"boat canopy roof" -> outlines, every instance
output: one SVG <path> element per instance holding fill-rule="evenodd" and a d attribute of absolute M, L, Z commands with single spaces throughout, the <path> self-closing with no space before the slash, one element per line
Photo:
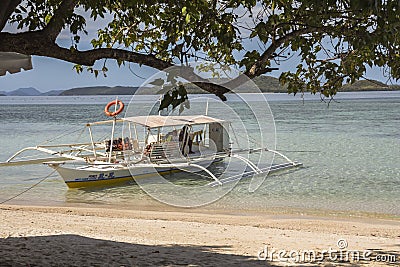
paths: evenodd
<path fill-rule="evenodd" d="M 144 126 L 144 127 L 153 128 L 172 126 L 193 125 L 207 124 L 214 123 L 222 123 L 226 121 L 219 119 L 204 115 L 179 116 L 171 116 L 151 115 L 148 116 L 138 116 L 122 118 L 115 121 L 120 122 L 129 122 Z M 106 124 L 112 123 L 115 120 L 107 120 L 103 121 L 99 121 L 85 124 L 88 126 Z"/>
<path fill-rule="evenodd" d="M 216 123 L 214 122 L 221 123 L 225 121 L 208 116 L 204 115 L 180 116 L 171 116 L 151 115 L 148 116 L 142 116 L 128 117 L 121 119 L 124 121 L 134 123 L 150 128 L 154 128 L 171 126 L 194 125 L 205 124 Z"/>

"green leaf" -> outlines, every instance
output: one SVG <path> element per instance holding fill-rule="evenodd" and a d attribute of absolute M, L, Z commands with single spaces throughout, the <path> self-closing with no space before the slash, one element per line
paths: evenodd
<path fill-rule="evenodd" d="M 162 109 L 168 108 L 169 104 L 170 106 L 173 100 L 172 96 L 168 93 L 166 93 L 163 97 L 160 104 L 159 111 L 164 110 Z"/>
<path fill-rule="evenodd" d="M 252 38 L 256 37 L 258 33 L 257 32 L 256 30 L 253 30 L 250 35 L 249 37 Z"/>
<path fill-rule="evenodd" d="M 178 86 L 178 88 L 177 92 L 180 96 L 185 97 L 183 96 L 187 96 L 187 91 L 185 87 L 184 88 L 184 84 L 183 86 L 182 84 Z"/>
<path fill-rule="evenodd" d="M 174 109 L 183 102 L 181 101 L 183 100 L 176 98 L 172 100 L 171 104 L 173 108 Z"/>

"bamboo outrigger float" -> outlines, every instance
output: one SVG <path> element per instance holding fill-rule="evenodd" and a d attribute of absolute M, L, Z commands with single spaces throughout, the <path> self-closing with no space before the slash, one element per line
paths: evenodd
<path fill-rule="evenodd" d="M 64 180 L 69 188 L 79 188 L 84 187 L 115 184 L 134 179 L 144 178 L 161 174 L 172 171 L 203 172 L 212 179 L 209 185 L 214 186 L 238 180 L 244 177 L 262 174 L 274 171 L 298 167 L 303 164 L 291 160 L 279 152 L 267 148 L 245 149 L 232 149 L 232 138 L 228 135 L 231 128 L 230 122 L 204 115 L 186 116 L 168 116 L 154 115 L 116 118 L 123 108 L 123 103 L 116 100 L 109 103 L 106 108 L 106 113 L 113 118 L 110 120 L 98 121 L 86 124 L 91 142 L 83 143 L 44 145 L 24 148 L 17 152 L 0 166 L 12 166 L 43 163 L 56 170 Z M 234 159 L 245 163 L 248 167 L 245 172 L 221 180 L 207 168 L 212 162 L 221 161 L 227 158 Z M 243 154 L 259 153 L 264 151 L 273 153 L 285 159 L 286 163 L 274 165 L 268 168 L 261 168 L 247 158 Z M 111 124 L 111 137 L 98 142 L 94 140 L 92 132 L 94 126 Z M 19 160 L 20 155 L 31 150 L 39 151 L 51 155 L 50 157 L 32 159 L 28 160 Z M 128 133 L 126 137 L 114 138 L 116 125 L 121 123 L 126 127 Z M 121 107 L 113 112 L 108 112 L 109 107 L 117 104 Z"/>

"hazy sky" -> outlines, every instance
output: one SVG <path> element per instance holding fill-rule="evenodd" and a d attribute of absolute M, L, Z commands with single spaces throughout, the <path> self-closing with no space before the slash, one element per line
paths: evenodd
<path fill-rule="evenodd" d="M 0 76 L 0 91 L 9 91 L 25 87 L 33 87 L 43 92 L 54 90 L 75 88 L 74 87 L 103 85 L 110 86 L 138 86 L 146 80 L 139 78 L 132 73 L 127 66 L 118 67 L 115 60 L 108 60 L 106 65 L 109 69 L 106 79 L 101 73 L 97 78 L 92 74 L 85 71 L 78 75 L 73 68 L 74 64 L 59 60 L 50 58 L 33 56 L 32 61 L 33 69 L 28 71 L 24 71 L 14 74 L 8 74 L 4 76 Z M 90 49 L 89 41 L 96 37 L 96 33 L 97 29 L 102 28 L 106 25 L 108 19 L 110 19 L 108 14 L 104 19 L 99 18 L 97 21 L 87 20 L 87 27 L 88 35 L 82 35 L 81 43 L 79 49 L 83 50 Z M 146 78 L 150 77 L 155 71 L 148 67 L 140 67 L 136 64 L 132 64 L 131 69 L 139 76 Z M 71 35 L 65 30 L 60 33 L 57 39 L 57 43 L 61 46 L 66 47 L 70 47 L 71 43 Z M 7 25 L 3 31 L 8 32 L 18 32 L 15 25 Z M 102 63 L 98 61 L 97 63 L 101 69 Z M 81 13 L 87 17 L 83 11 Z"/>
<path fill-rule="evenodd" d="M 9 74 L 0 77 L 0 91 L 9 91 L 24 87 L 34 87 L 40 91 L 45 92 L 50 90 L 67 89 L 84 86 L 93 86 L 100 85 L 115 86 L 119 85 L 124 86 L 138 86 L 146 80 L 136 77 L 126 66 L 118 67 L 115 61 L 108 61 L 109 70 L 105 78 L 101 73 L 96 79 L 94 75 L 85 71 L 78 75 L 73 68 L 74 64 L 54 59 L 42 57 L 32 57 L 33 70 L 25 71 L 14 74 Z M 145 67 L 140 67 L 133 63 L 131 69 L 139 76 L 147 78 L 155 72 L 151 68 Z"/>
<path fill-rule="evenodd" d="M 8 74 L 4 76 L 0 76 L 0 91 L 9 91 L 25 87 L 33 87 L 43 92 L 62 89 L 68 89 L 76 87 L 104 85 L 109 86 L 139 86 L 148 78 L 157 71 L 148 67 L 140 67 L 136 64 L 131 64 L 131 68 L 135 74 L 132 73 L 127 66 L 118 67 L 115 60 L 107 60 L 107 66 L 109 70 L 105 78 L 101 73 L 96 79 L 94 75 L 85 71 L 78 75 L 73 68 L 74 64 L 55 59 L 33 56 L 32 59 L 33 69 L 14 74 Z M 88 36 L 82 36 L 81 44 L 78 49 L 85 50 L 90 48 L 89 43 L 96 35 L 96 30 L 106 25 L 107 15 L 105 19 L 94 22 L 90 20 L 87 21 Z M 294 70 L 298 62 L 287 62 L 279 66 L 280 70 L 267 74 L 278 78 L 282 71 Z M 58 44 L 65 47 L 69 47 L 71 43 L 71 36 L 64 30 L 57 39 Z M 379 69 L 368 70 L 367 77 L 385 82 L 386 80 Z M 16 32 L 15 26 L 9 25 L 3 30 L 9 32 Z M 257 44 L 247 44 L 249 49 L 257 49 Z M 100 69 L 103 63 L 98 62 Z M 136 77 L 139 76 L 144 78 Z"/>
<path fill-rule="evenodd" d="M 73 64 L 59 60 L 42 57 L 32 57 L 33 69 L 28 71 L 24 71 L 14 74 L 9 74 L 0 77 L 0 91 L 9 91 L 25 87 L 33 87 L 43 92 L 53 90 L 74 88 L 74 87 L 103 85 L 112 86 L 139 86 L 149 77 L 157 71 L 148 67 L 140 67 L 136 64 L 132 64 L 131 69 L 135 74 L 132 73 L 127 66 L 118 67 L 115 60 L 109 60 L 107 64 L 109 70 L 105 78 L 101 73 L 96 79 L 94 75 L 85 71 L 78 75 L 73 68 Z M 380 71 L 376 69 L 368 71 L 368 78 L 380 80 L 386 82 Z M 290 64 L 286 64 L 281 68 L 283 72 L 291 68 Z M 281 70 L 270 73 L 271 76 L 279 77 Z M 137 77 L 136 75 L 143 77 L 144 79 Z"/>

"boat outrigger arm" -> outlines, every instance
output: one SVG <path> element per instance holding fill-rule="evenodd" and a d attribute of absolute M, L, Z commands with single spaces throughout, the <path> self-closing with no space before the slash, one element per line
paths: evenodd
<path fill-rule="evenodd" d="M 259 174 L 268 173 L 271 171 L 276 171 L 293 167 L 297 167 L 302 165 L 302 163 L 290 160 L 290 159 L 281 153 L 277 151 L 266 148 L 260 148 L 258 149 L 248 149 L 247 152 L 252 153 L 260 152 L 263 150 L 267 152 L 271 152 L 280 156 L 289 162 L 286 163 L 272 166 L 269 168 L 261 169 L 255 164 L 248 159 L 236 153 L 245 151 L 245 149 L 235 150 L 236 154 L 231 152 L 229 156 L 236 158 L 243 161 L 248 166 L 253 170 L 245 173 L 242 175 L 255 175 Z M 224 179 L 222 183 L 216 176 L 203 166 L 195 164 L 189 164 L 190 165 L 199 168 L 204 171 L 212 177 L 215 181 L 213 184 L 217 183 L 219 185 L 223 185 L 223 183 L 231 182 L 235 180 L 236 175 Z"/>
<path fill-rule="evenodd" d="M 199 168 L 200 169 L 204 171 L 208 174 L 220 185 L 222 185 L 222 182 L 211 172 L 206 168 L 200 165 L 196 164 L 191 164 L 189 163 L 188 165 Z"/>
<path fill-rule="evenodd" d="M 247 164 L 256 174 L 260 174 L 261 172 L 260 168 L 253 163 L 249 160 L 237 154 L 232 154 L 231 157 L 234 157 L 240 160 L 241 160 Z"/>
<path fill-rule="evenodd" d="M 288 157 L 277 151 L 266 148 L 257 148 L 255 149 L 240 149 L 230 150 L 229 153 L 225 152 L 220 152 L 213 154 L 207 155 L 203 155 L 202 158 L 212 160 L 217 159 L 221 159 L 229 157 L 238 159 L 242 161 L 251 168 L 251 171 L 247 171 L 242 174 L 239 174 L 222 179 L 218 179 L 213 173 L 206 168 L 198 164 L 193 163 L 192 161 L 198 159 L 197 157 L 187 157 L 188 162 L 174 163 L 164 163 L 140 164 L 138 165 L 134 164 L 130 165 L 139 167 L 152 165 L 152 167 L 181 168 L 194 167 L 199 169 L 207 173 L 214 181 L 208 184 L 212 186 L 218 185 L 222 185 L 227 183 L 236 181 L 240 179 L 244 176 L 267 174 L 271 172 L 274 172 L 302 166 L 302 163 L 295 161 L 290 160 Z M 255 164 L 248 159 L 238 154 L 241 153 L 259 153 L 263 151 L 270 152 L 276 154 L 280 156 L 288 162 L 269 166 L 271 167 L 261 169 Z"/>
<path fill-rule="evenodd" d="M 208 185 L 212 187 L 238 181 L 239 180 L 245 177 L 256 175 L 266 174 L 275 172 L 285 170 L 302 166 L 303 164 L 299 162 L 290 160 L 288 157 L 277 151 L 266 148 L 258 148 L 256 149 L 239 149 L 231 152 L 230 157 L 233 157 L 243 161 L 251 168 L 251 171 L 246 171 L 246 172 L 231 176 L 226 178 L 220 179 L 217 181 L 210 182 Z M 260 152 L 263 151 L 270 152 L 280 156 L 286 160 L 287 162 L 279 164 L 274 164 L 269 167 L 260 169 L 258 166 L 246 158 L 237 154 L 243 152 L 248 152 L 249 154 L 254 153 Z"/>
<path fill-rule="evenodd" d="M 0 166 L 4 167 L 7 166 L 13 166 L 33 164 L 44 163 L 51 161 L 62 161 L 73 160 L 77 161 L 86 162 L 87 160 L 84 155 L 76 156 L 71 153 L 75 152 L 79 153 L 84 152 L 94 153 L 92 149 L 86 148 L 93 143 L 78 143 L 76 144 L 69 144 L 47 145 L 42 145 L 31 147 L 27 147 L 22 149 L 17 152 L 4 162 L 0 162 Z M 37 151 L 49 154 L 57 157 L 48 157 L 36 159 L 32 159 L 12 161 L 18 156 L 27 151 Z M 67 147 L 71 149 L 67 150 L 59 151 L 52 150 L 49 148 L 55 148 L 57 147 Z M 95 144 L 101 144 L 100 142 Z"/>
<path fill-rule="evenodd" d="M 212 187 L 229 183 L 237 181 L 245 177 L 256 175 L 266 174 L 283 170 L 291 169 L 292 168 L 300 167 L 304 164 L 296 161 L 293 161 L 286 156 L 281 153 L 277 151 L 266 148 L 258 148 L 254 149 L 241 149 L 231 150 L 229 156 L 241 160 L 248 166 L 252 169 L 249 171 L 221 179 L 218 179 L 218 181 L 210 182 L 208 185 Z M 287 162 L 279 164 L 274 164 L 269 167 L 260 169 L 258 166 L 246 158 L 238 154 L 246 152 L 250 154 L 253 153 L 258 153 L 262 151 L 271 152 L 281 157 L 287 161 Z M 215 158 L 222 158 L 227 156 L 217 154 Z"/>

